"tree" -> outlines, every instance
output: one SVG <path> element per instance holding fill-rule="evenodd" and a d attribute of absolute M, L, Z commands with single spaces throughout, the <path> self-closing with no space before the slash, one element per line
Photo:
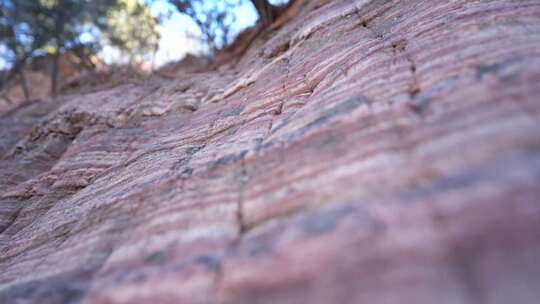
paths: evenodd
<path fill-rule="evenodd" d="M 33 56 L 36 50 L 43 46 L 46 39 L 41 31 L 37 23 L 39 20 L 34 18 L 34 13 L 39 10 L 37 2 L 29 0 L 21 0 L 15 1 L 5 0 L 0 3 L 0 44 L 4 49 L 2 56 L 6 61 L 11 63 L 11 67 L 9 72 L 5 73 L 5 78 L 1 80 L 3 85 L 18 76 L 25 99 L 29 99 L 29 93 L 24 73 L 24 67 L 29 59 Z"/>
<path fill-rule="evenodd" d="M 278 12 L 278 7 L 277 7 L 273 5 L 267 0 L 250 0 L 257 12 L 263 25 L 265 26 L 269 26 L 277 16 Z"/>
<path fill-rule="evenodd" d="M 140 64 L 145 54 L 156 53 L 159 43 L 160 35 L 158 29 L 158 19 L 152 15 L 148 5 L 138 0 L 120 0 L 118 9 L 110 10 L 107 16 L 107 30 L 103 33 L 103 37 L 108 44 L 119 49 L 125 56 L 129 64 Z"/>
<path fill-rule="evenodd" d="M 50 33 L 47 38 L 46 50 L 52 55 L 53 59 L 51 70 L 51 94 L 56 95 L 58 86 L 58 78 L 59 60 L 60 54 L 70 47 L 81 43 L 79 40 L 82 32 L 89 27 L 95 27 L 99 29 L 104 29 L 107 25 L 107 20 L 105 17 L 110 9 L 118 8 L 118 0 L 96 0 L 92 1 L 80 0 L 40 0 L 41 10 L 34 15 L 35 20 L 41 20 L 37 26 L 45 32 Z"/>
<path fill-rule="evenodd" d="M 47 55 L 53 59 L 50 68 L 51 94 L 55 95 L 58 90 L 59 61 L 61 54 L 75 49 L 79 50 L 88 43 L 81 40 L 82 33 L 99 32 L 97 41 L 92 41 L 92 49 L 100 49 L 105 43 L 119 50 L 128 63 L 140 64 L 145 55 L 157 51 L 159 39 L 158 25 L 159 21 L 149 10 L 150 0 L 2 0 L 0 3 L 0 49 L 4 49 L 3 59 L 11 63 L 11 69 L 7 76 L 8 80 L 18 77 L 26 97 L 29 96 L 24 74 L 24 67 L 37 56 Z M 263 25 L 269 26 L 279 10 L 267 0 L 168 0 L 178 11 L 191 17 L 201 30 L 203 40 L 214 52 L 230 43 L 234 37 L 233 25 L 236 20 L 235 9 L 241 5 L 252 4 L 258 14 Z M 79 56 L 84 56 L 84 52 L 80 52 Z"/>
<path fill-rule="evenodd" d="M 126 54 L 130 61 L 135 61 L 144 54 L 155 51 L 159 40 L 159 34 L 157 28 L 157 19 L 152 16 L 146 3 L 140 0 L 3 0 L 0 3 L 0 45 L 6 50 L 2 56 L 6 62 L 11 63 L 11 70 L 6 78 L 11 79 L 18 75 L 27 98 L 28 90 L 24 80 L 24 68 L 31 59 L 45 54 L 52 57 L 52 62 L 50 70 L 51 94 L 55 95 L 58 90 L 58 80 L 60 55 L 68 51 L 75 50 L 79 51 L 89 44 L 94 49 L 99 49 L 103 43 L 108 43 L 116 47 Z M 101 35 L 101 39 L 89 43 L 81 41 L 81 34 L 97 30 Z M 86 52 L 78 52 L 74 55 L 84 56 Z"/>
<path fill-rule="evenodd" d="M 246 1 L 240 0 L 225 0 L 221 1 L 209 0 L 168 0 L 179 12 L 187 15 L 196 23 L 200 30 L 202 35 L 202 40 L 207 43 L 213 52 L 231 42 L 233 37 L 231 37 L 231 26 L 236 20 L 233 11 L 238 7 L 246 3 Z M 274 6 L 267 0 L 249 0 L 255 9 L 263 26 L 269 26 L 277 15 L 278 7 Z"/>

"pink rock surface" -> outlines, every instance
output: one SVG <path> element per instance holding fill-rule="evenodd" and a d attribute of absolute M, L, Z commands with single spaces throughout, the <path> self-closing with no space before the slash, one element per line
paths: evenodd
<path fill-rule="evenodd" d="M 260 36 L 240 59 L 216 71 L 200 72 L 178 70 L 172 79 L 151 78 L 148 82 L 125 84 L 112 89 L 26 104 L 0 117 L 0 303 L 439 303 L 539 303 L 540 287 L 540 1 L 481 0 L 329 1 L 306 1 L 295 17 L 278 30 Z"/>

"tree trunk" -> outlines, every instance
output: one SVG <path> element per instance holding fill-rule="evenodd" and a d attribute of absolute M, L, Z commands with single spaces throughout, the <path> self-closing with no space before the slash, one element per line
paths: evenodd
<path fill-rule="evenodd" d="M 4 80 L 5 83 L 9 82 L 13 78 L 18 75 L 19 77 L 19 82 L 24 95 L 25 100 L 29 100 L 29 92 L 24 73 L 26 62 L 28 58 L 28 54 L 23 50 L 21 48 L 19 44 L 13 27 L 9 27 L 7 34 L 8 41 L 7 46 L 15 56 L 15 61 L 13 66 L 10 71 L 6 76 Z"/>
<path fill-rule="evenodd" d="M 259 16 L 260 20 L 264 27 L 266 27 L 270 26 L 276 17 L 276 7 L 274 6 L 266 0 L 251 0 L 252 3 L 256 9 L 257 12 Z"/>
<path fill-rule="evenodd" d="M 51 68 L 51 95 L 56 95 L 58 90 L 59 74 L 59 61 L 61 53 L 63 46 L 63 42 L 62 37 L 64 26 L 64 13 L 62 5 L 62 1 L 60 1 L 55 10 L 56 14 L 55 23 L 55 31 L 54 35 L 55 43 L 55 50 L 53 54 L 53 60 Z"/>
<path fill-rule="evenodd" d="M 51 75 L 50 73 L 51 81 L 51 95 L 53 95 L 53 96 L 57 94 L 58 80 L 59 61 L 60 53 L 58 49 L 57 49 L 53 55 L 53 59 L 51 67 Z"/>
<path fill-rule="evenodd" d="M 26 79 L 24 70 L 22 69 L 20 69 L 18 74 L 19 74 L 20 81 L 20 85 L 24 95 L 25 101 L 27 101 L 30 99 L 30 95 Z"/>

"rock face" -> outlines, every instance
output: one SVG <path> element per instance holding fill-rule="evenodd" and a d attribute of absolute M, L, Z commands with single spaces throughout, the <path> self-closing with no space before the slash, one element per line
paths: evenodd
<path fill-rule="evenodd" d="M 294 18 L 275 31 L 258 37 L 237 61 L 212 72 L 178 71 L 172 79 L 155 77 L 143 83 L 128 83 L 111 89 L 26 104 L 0 117 L 0 303 L 475 303 L 538 303 L 540 276 L 540 1 L 480 0 L 329 1 L 304 1 Z"/>

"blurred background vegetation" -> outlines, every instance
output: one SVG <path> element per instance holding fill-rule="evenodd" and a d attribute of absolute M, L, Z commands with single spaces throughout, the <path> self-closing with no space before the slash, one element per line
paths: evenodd
<path fill-rule="evenodd" d="M 275 17 L 278 7 L 287 3 L 286 0 L 22 0 L 0 0 L 0 90 L 9 84 L 18 86 L 25 100 L 30 98 L 29 87 L 27 76 L 28 71 L 40 71 L 47 74 L 50 92 L 53 96 L 58 92 L 60 84 L 69 73 L 62 73 L 67 61 L 77 69 L 93 70 L 101 66 L 126 66 L 139 70 L 152 70 L 172 60 L 178 60 L 188 53 L 207 56 L 212 56 L 232 42 L 241 31 L 258 23 L 264 26 L 269 25 Z"/>

